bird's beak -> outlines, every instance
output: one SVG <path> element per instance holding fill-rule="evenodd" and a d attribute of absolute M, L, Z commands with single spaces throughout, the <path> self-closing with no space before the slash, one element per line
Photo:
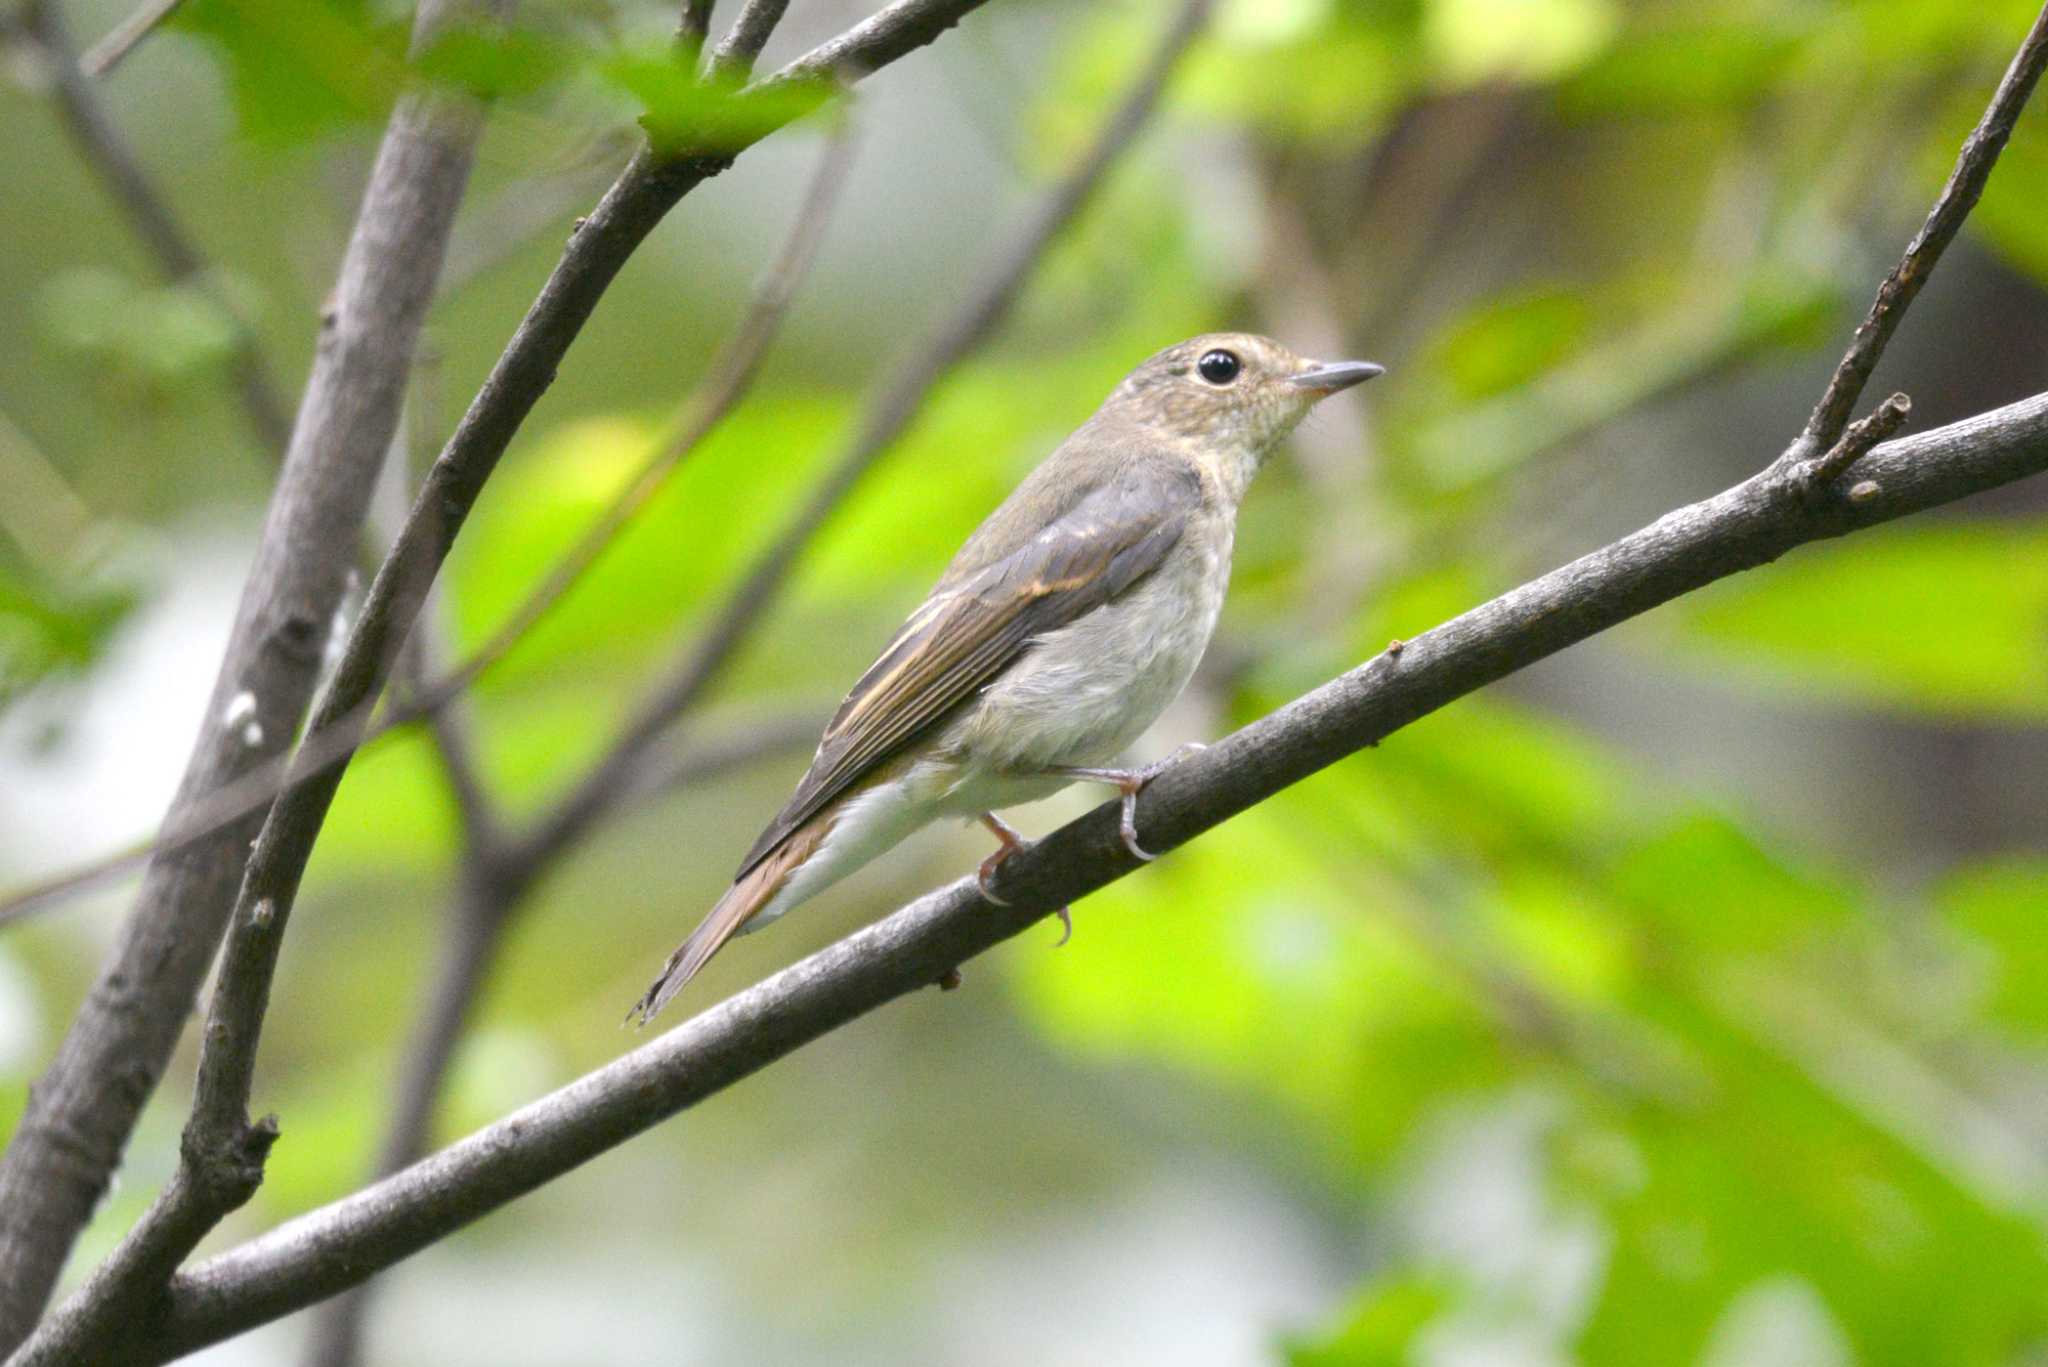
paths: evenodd
<path fill-rule="evenodd" d="M 1348 388 L 1383 374 L 1385 368 L 1375 363 L 1358 361 L 1342 361 L 1316 364 L 1289 377 L 1289 382 L 1296 386 L 1310 391 L 1320 397 Z"/>

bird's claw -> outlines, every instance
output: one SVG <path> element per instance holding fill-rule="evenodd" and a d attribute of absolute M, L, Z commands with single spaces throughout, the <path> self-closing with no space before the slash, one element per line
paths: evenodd
<path fill-rule="evenodd" d="M 1005 847 L 988 856 L 980 865 L 976 875 L 977 890 L 984 899 L 997 906 L 1009 906 L 1011 901 L 993 891 L 992 880 L 997 869 L 1014 847 Z"/>
<path fill-rule="evenodd" d="M 996 906 L 1009 906 L 1012 902 L 993 891 L 992 880 L 1000 865 L 1026 843 L 1014 829 L 990 812 L 981 814 L 979 819 L 999 839 L 999 847 L 982 862 L 975 876 L 979 894 Z M 1063 946 L 1072 936 L 1072 922 L 1069 908 L 1063 905 L 1054 911 L 1062 923 L 1063 933 L 1056 947 Z"/>
<path fill-rule="evenodd" d="M 1139 795 L 1154 778 L 1186 756 L 1206 750 L 1207 744 L 1199 742 L 1188 742 L 1178 747 L 1171 754 L 1136 771 L 1098 771 L 1101 777 L 1117 786 L 1122 794 L 1119 829 L 1123 845 L 1138 861 L 1150 863 L 1160 856 L 1147 850 L 1139 843 L 1135 822 L 1136 802 Z"/>

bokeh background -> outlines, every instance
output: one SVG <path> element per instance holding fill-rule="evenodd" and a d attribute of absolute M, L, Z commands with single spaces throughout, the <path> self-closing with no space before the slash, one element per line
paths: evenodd
<path fill-rule="evenodd" d="M 2048 487 L 2035 484 L 1790 557 L 1626 626 L 1416 725 L 1078 906 L 1071 944 L 1044 928 L 967 967 L 965 988 L 886 1008 L 398 1268 L 372 1307 L 367 1360 L 380 1364 L 785 1363 L 2041 1364 L 2048 1351 Z M 681 752 L 825 714 L 969 529 L 1140 358 L 1195 331 L 1238 326 L 1389 365 L 1388 377 L 1324 407 L 1265 474 L 1246 511 L 1232 598 L 1207 668 L 1146 748 L 1220 734 L 1404 637 L 1765 465 L 1797 430 L 1868 296 L 1922 215 L 2035 9 L 2019 0 L 1230 0 L 1089 212 L 1049 255 L 990 348 L 957 371 L 824 531 L 778 609 L 674 742 Z M 166 805 L 213 677 L 272 472 L 235 398 L 233 307 L 294 393 L 391 91 L 376 79 L 408 16 L 361 0 L 195 0 L 100 88 L 216 270 L 165 286 L 66 140 L 33 55 L 9 52 L 0 175 L 0 887 L 21 887 L 145 836 Z M 1165 3 L 999 0 L 862 89 L 852 182 L 760 384 L 559 609 L 471 691 L 488 788 L 516 815 L 557 796 L 835 456 L 869 388 L 940 317 L 1112 108 L 1170 17 Z M 341 1195 L 363 1179 L 441 930 L 459 828 L 430 748 L 407 734 L 365 753 L 342 788 L 287 946 L 256 1095 L 284 1124 L 263 1190 L 209 1248 Z M 457 648 L 482 642 L 661 438 L 799 206 L 822 138 L 799 125 L 687 199 L 628 268 L 497 475 L 451 564 L 442 612 Z M 457 1062 L 437 1134 L 453 1138 L 631 1047 L 619 1014 L 710 900 L 806 761 L 798 742 L 703 783 L 652 792 L 553 869 L 517 922 Z M 628 0 L 535 0 L 510 43 L 463 59 L 502 90 L 411 398 L 417 446 L 435 447 L 633 136 L 634 92 L 674 8 Z M 2048 108 L 2035 108 L 1875 379 L 1930 427 L 2048 388 Z M 113 883 L 0 930 L 0 1124 L 9 1123 L 93 974 L 132 888 Z M 969 866 L 984 838 L 935 830 L 711 967 L 693 998 L 733 991 Z M 177 1060 L 70 1275 L 103 1255 L 171 1170 L 193 1067 Z M 793 55 L 866 7 L 798 0 L 766 60 Z M 203 1355 L 212 1364 L 290 1362 L 304 1325 L 289 1321 Z M 64 15 L 83 40 L 107 31 L 124 6 L 81 0 Z M 1034 834 L 1088 805 L 1084 793 L 1021 814 Z"/>

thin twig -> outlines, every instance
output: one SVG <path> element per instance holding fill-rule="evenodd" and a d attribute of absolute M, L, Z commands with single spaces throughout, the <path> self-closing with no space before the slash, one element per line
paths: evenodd
<path fill-rule="evenodd" d="M 104 78 L 142 41 L 166 21 L 184 0 L 147 0 L 86 52 L 81 63 L 84 70 L 95 78 Z"/>
<path fill-rule="evenodd" d="M 1177 64 L 1206 22 L 1211 0 L 1188 0 L 1177 14 L 1131 88 L 1069 174 L 1045 195 L 1014 240 L 1001 249 L 958 312 L 948 317 L 893 372 L 868 407 L 849 447 L 835 462 L 787 528 L 777 537 L 718 611 L 702 635 L 686 647 L 648 693 L 608 750 L 537 824 L 523 843 L 527 855 L 541 864 L 581 838 L 634 785 L 637 766 L 650 745 L 698 701 L 770 607 L 813 538 L 863 477 L 908 427 L 935 386 L 989 338 L 1058 236 L 1078 215 L 1109 170 L 1145 126 Z"/>
<path fill-rule="evenodd" d="M 1023 850 L 1003 866 L 1004 906 L 985 901 L 972 877 L 960 879 L 682 1024 L 656 1040 L 401 1172 L 178 1274 L 139 1361 L 157 1361 L 222 1340 L 343 1290 L 890 1000 L 909 994 L 1080 897 L 1140 868 L 1118 835 L 1118 803 L 1109 802 Z M 1861 504 L 1832 492 L 1817 513 L 1784 501 L 1768 472 L 1686 508 L 1405 643 L 1400 653 L 1375 658 L 1161 773 L 1139 798 L 1139 822 L 1149 849 L 1168 850 L 1473 691 L 1691 590 L 1774 559 L 1803 544 L 1863 529 L 2048 471 L 2048 393 L 1966 421 L 1878 447 L 1865 460 L 1886 494 Z"/>
<path fill-rule="evenodd" d="M 1826 453 L 1799 469 L 1799 479 L 1809 497 L 1839 477 L 1878 444 L 1892 438 L 1910 413 L 1911 401 L 1904 393 L 1894 393 L 1881 403 L 1872 413 L 1850 425 Z"/>
<path fill-rule="evenodd" d="M 684 0 L 678 28 L 678 38 L 695 47 L 701 47 L 707 36 L 713 9 L 713 0 Z"/>
<path fill-rule="evenodd" d="M 52 93 L 63 124 L 83 159 L 98 176 L 166 280 L 201 291 L 233 326 L 232 369 L 245 415 L 266 453 L 275 459 L 284 453 L 292 433 L 291 411 L 266 371 L 253 330 L 213 281 L 205 259 L 143 167 L 133 148 L 115 125 L 77 63 L 54 0 L 29 0 L 23 11 L 24 27 L 50 68 Z"/>
<path fill-rule="evenodd" d="M 726 80 L 743 80 L 750 72 L 756 59 L 786 11 L 788 0 L 747 0 L 725 35 L 710 54 L 705 64 L 706 75 L 711 78 Z"/>
<path fill-rule="evenodd" d="M 1880 286 L 1871 307 L 1799 437 L 1784 459 L 1785 465 L 1805 464 L 1837 441 L 1900 321 L 1978 200 L 2018 118 L 2048 63 L 2048 7 L 2043 7 L 2012 60 L 1981 119 L 1965 141 L 1953 169 L 1930 212 L 1898 263 Z"/>

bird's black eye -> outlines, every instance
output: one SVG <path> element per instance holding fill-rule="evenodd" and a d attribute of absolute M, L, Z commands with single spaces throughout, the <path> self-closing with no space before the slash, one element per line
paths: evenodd
<path fill-rule="evenodd" d="M 1239 357 L 1230 351 L 1218 349 L 1209 351 L 1202 355 L 1197 364 L 1198 372 L 1205 381 L 1218 386 L 1227 385 L 1239 375 L 1242 366 Z"/>

